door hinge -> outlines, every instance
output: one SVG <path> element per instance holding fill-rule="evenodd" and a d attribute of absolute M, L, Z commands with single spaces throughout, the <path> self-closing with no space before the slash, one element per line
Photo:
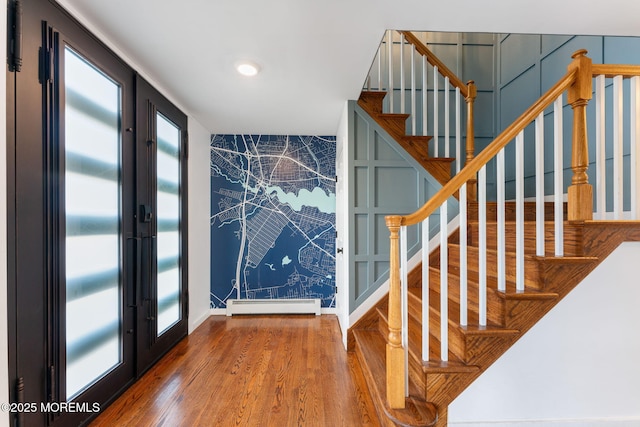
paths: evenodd
<path fill-rule="evenodd" d="M 339 176 L 335 175 L 335 180 L 336 184 L 338 181 L 338 177 Z"/>
<path fill-rule="evenodd" d="M 7 57 L 8 65 L 8 70 L 11 72 L 20 72 L 22 64 L 22 6 L 20 0 L 10 0 L 8 4 L 8 32 L 7 36 L 8 42 L 8 53 Z"/>

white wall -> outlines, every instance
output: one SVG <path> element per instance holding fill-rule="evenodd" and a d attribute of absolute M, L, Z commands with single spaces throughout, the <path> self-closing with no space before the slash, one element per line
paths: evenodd
<path fill-rule="evenodd" d="M 640 301 L 640 288 L 637 263 L 640 258 L 640 242 L 623 244 L 463 393 L 449 407 L 449 424 L 478 427 L 493 426 L 567 426 L 640 426 L 640 332 L 640 318 L 637 314 Z"/>
<path fill-rule="evenodd" d="M 188 202 L 188 243 L 189 258 L 188 262 L 189 284 L 189 334 L 209 316 L 210 296 L 210 180 L 210 137 L 211 133 L 190 117 L 189 122 L 189 139 L 188 182 L 189 189 Z"/>
<path fill-rule="evenodd" d="M 346 168 L 348 156 L 348 148 L 349 116 L 348 101 L 346 101 L 344 107 L 336 134 L 336 174 L 338 178 L 336 185 L 336 229 L 338 236 L 336 243 L 336 248 L 342 248 L 342 253 L 336 253 L 336 311 L 341 329 L 344 347 L 347 347 L 347 331 L 349 327 L 349 300 L 348 259 L 345 255 L 349 253 L 348 206 L 348 172 Z"/>

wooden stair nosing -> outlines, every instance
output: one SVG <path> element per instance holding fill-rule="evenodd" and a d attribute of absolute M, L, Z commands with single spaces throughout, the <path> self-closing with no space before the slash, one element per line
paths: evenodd
<path fill-rule="evenodd" d="M 435 405 L 425 401 L 423 396 L 416 395 L 416 390 L 411 390 L 410 384 L 410 396 L 405 400 L 406 407 L 402 409 L 393 409 L 388 406 L 386 396 L 386 367 L 385 363 L 386 353 L 386 341 L 375 331 L 358 330 L 354 332 L 356 344 L 356 352 L 366 379 L 376 404 L 376 409 L 381 408 L 383 413 L 378 415 L 384 423 L 384 417 L 388 418 L 398 425 L 404 426 L 427 427 L 433 426 L 437 421 L 437 410 Z"/>

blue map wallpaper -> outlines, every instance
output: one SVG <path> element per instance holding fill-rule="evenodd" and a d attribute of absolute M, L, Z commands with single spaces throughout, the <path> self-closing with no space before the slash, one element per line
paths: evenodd
<path fill-rule="evenodd" d="M 210 161 L 211 173 L 211 308 L 225 308 L 227 299 L 320 298 L 323 307 L 335 307 L 335 137 L 272 135 L 213 135 L 211 139 Z"/>

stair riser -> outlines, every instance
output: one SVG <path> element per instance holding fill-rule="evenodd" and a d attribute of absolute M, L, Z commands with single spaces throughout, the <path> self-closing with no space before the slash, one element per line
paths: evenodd
<path fill-rule="evenodd" d="M 576 227 L 565 227 L 563 250 L 564 256 L 581 256 L 582 239 L 581 230 Z M 534 223 L 526 223 L 524 229 L 524 248 L 526 254 L 535 255 L 537 250 L 536 228 Z M 516 252 L 516 228 L 515 223 L 505 223 L 505 248 L 507 252 Z M 548 223 L 545 227 L 545 256 L 555 256 L 555 232 L 554 225 Z M 497 250 L 497 225 L 494 223 L 487 223 L 486 228 L 486 238 L 487 248 L 493 250 Z M 469 244 L 473 246 L 479 246 L 479 226 L 477 222 L 469 223 L 468 230 Z"/>
<path fill-rule="evenodd" d="M 404 115 L 378 114 L 374 119 L 397 140 L 401 139 L 405 136 L 406 128 L 406 120 L 408 117 L 408 115 Z"/>
<path fill-rule="evenodd" d="M 506 328 L 517 329 L 524 333 L 529 327 L 537 321 L 541 310 L 548 311 L 557 303 L 557 297 L 556 299 L 540 300 L 505 300 L 504 307 L 503 316 L 505 320 L 504 323 Z"/>
<path fill-rule="evenodd" d="M 493 289 L 489 288 L 486 294 L 487 302 L 487 320 L 491 323 L 498 325 L 503 325 L 503 319 L 502 314 L 504 310 L 504 299 L 499 297 Z M 478 324 L 472 319 L 478 319 L 479 307 L 479 291 L 477 283 L 468 279 L 467 286 L 467 316 L 469 320 L 469 324 Z M 460 288 L 459 277 L 454 274 L 448 274 L 448 297 L 450 308 L 454 302 L 458 306 L 460 303 Z M 439 307 L 440 295 L 440 271 L 436 269 L 431 269 L 430 282 L 430 291 L 429 299 Z M 457 321 L 459 318 L 459 310 L 452 318 Z"/>
<path fill-rule="evenodd" d="M 358 101 L 358 105 L 365 110 L 369 112 L 378 113 L 382 113 L 383 107 L 383 101 L 386 95 L 386 92 L 377 92 L 363 91 Z"/>
<path fill-rule="evenodd" d="M 529 256 L 525 255 L 524 264 L 524 285 L 532 289 L 544 289 L 544 283 L 540 274 L 539 264 L 537 260 Z M 516 279 L 516 257 L 514 253 L 505 253 L 505 277 L 507 281 L 515 283 Z M 468 271 L 479 274 L 479 252 L 478 248 L 471 246 L 467 246 L 467 265 Z M 487 276 L 497 279 L 498 275 L 497 273 L 498 256 L 496 251 L 487 250 L 486 263 L 486 272 Z M 456 245 L 449 245 L 449 264 L 451 268 L 450 272 L 459 274 L 460 264 L 460 248 Z"/>
<path fill-rule="evenodd" d="M 536 221 L 536 202 L 524 202 L 524 221 Z M 486 205 L 486 216 L 488 222 L 497 222 L 497 203 L 493 202 L 488 202 Z M 507 202 L 505 205 L 505 221 L 516 221 L 516 206 L 514 202 Z M 468 208 L 468 221 L 478 221 L 478 203 L 469 203 Z M 545 210 L 545 221 L 553 221 L 555 213 L 554 210 L 555 208 L 553 203 L 546 202 L 544 206 Z M 563 220 L 567 219 L 566 202 L 563 205 Z"/>

